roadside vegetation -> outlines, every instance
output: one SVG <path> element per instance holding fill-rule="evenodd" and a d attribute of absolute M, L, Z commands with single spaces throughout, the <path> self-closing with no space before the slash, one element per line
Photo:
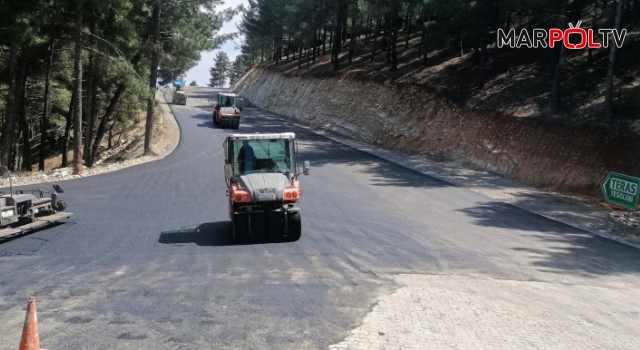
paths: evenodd
<path fill-rule="evenodd" d="M 172 81 L 194 66 L 200 58 L 200 52 L 217 48 L 235 34 L 218 35 L 217 31 L 242 8 L 221 8 L 225 4 L 220 0 L 25 0 L 5 2 L 0 11 L 4 20 L 0 27 L 0 114 L 2 126 L 0 144 L 0 163 L 16 171 L 48 170 L 52 167 L 66 167 L 74 163 L 91 167 L 100 154 L 112 146 L 113 139 L 145 120 L 144 144 L 145 154 L 150 153 L 154 114 L 154 98 L 157 82 Z M 60 162 L 46 161 L 61 158 Z"/>
<path fill-rule="evenodd" d="M 250 6 L 245 10 L 240 28 L 245 37 L 242 47 L 242 54 L 246 67 L 265 65 L 288 74 L 326 77 L 338 74 L 347 74 L 354 78 L 382 81 L 390 78 L 397 82 L 420 86 L 430 93 L 437 93 L 460 105 L 501 111 L 507 115 L 540 119 L 546 122 L 595 125 L 640 131 L 637 117 L 640 110 L 640 28 L 640 0 L 391 0 L 249 0 Z M 505 31 L 540 28 L 569 28 L 569 24 L 575 25 L 582 20 L 581 28 L 594 28 L 597 43 L 603 41 L 597 30 L 601 28 L 625 29 L 627 33 L 622 49 L 612 44 L 607 48 L 575 50 L 562 49 L 560 44 L 552 48 L 497 48 L 496 43 L 498 28 Z"/>
<path fill-rule="evenodd" d="M 214 59 L 214 65 L 210 69 L 210 81 L 208 86 L 213 87 L 224 87 L 226 82 L 228 81 L 230 86 L 232 86 L 238 81 L 245 71 L 245 62 L 242 55 L 238 55 L 232 63 L 227 53 L 223 51 L 219 51 Z"/>

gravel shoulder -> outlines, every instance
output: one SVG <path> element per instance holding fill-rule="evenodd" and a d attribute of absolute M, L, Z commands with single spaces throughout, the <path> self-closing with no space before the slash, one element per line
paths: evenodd
<path fill-rule="evenodd" d="M 156 95 L 156 105 L 155 112 L 158 117 L 155 122 L 151 147 L 153 155 L 143 155 L 144 131 L 144 119 L 139 125 L 137 129 L 128 136 L 130 142 L 124 142 L 119 146 L 104 152 L 101 156 L 102 160 L 97 162 L 95 166 L 83 169 L 83 175 L 73 175 L 72 167 L 59 168 L 43 172 L 14 172 L 13 185 L 28 185 L 48 183 L 106 173 L 161 159 L 173 152 L 180 142 L 180 129 L 162 90 L 157 90 Z M 122 161 L 110 162 L 103 162 L 107 159 L 126 153 L 131 157 Z M 9 187 L 9 178 L 0 178 L 0 187 Z"/>

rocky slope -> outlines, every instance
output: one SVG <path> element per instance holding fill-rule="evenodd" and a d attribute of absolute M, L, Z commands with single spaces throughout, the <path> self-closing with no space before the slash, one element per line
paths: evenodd
<path fill-rule="evenodd" d="M 614 129 L 608 126 L 581 126 L 545 123 L 535 120 L 503 115 L 497 112 L 469 107 L 459 107 L 430 91 L 417 85 L 401 85 L 391 81 L 377 82 L 350 78 L 349 74 L 322 78 L 287 75 L 264 68 L 253 68 L 234 86 L 237 92 L 259 107 L 278 114 L 294 118 L 310 126 L 327 128 L 359 140 L 410 153 L 427 155 L 433 159 L 465 161 L 482 169 L 497 173 L 535 187 L 567 193 L 599 194 L 599 185 L 608 171 L 616 171 L 632 175 L 640 175 L 640 138 L 634 133 Z"/>

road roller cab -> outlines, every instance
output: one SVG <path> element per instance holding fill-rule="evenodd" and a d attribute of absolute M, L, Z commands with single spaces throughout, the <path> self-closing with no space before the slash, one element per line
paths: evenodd
<path fill-rule="evenodd" d="M 179 81 L 175 81 L 173 82 L 174 86 L 174 89 L 172 99 L 173 104 L 186 105 L 187 101 L 187 96 L 185 91 L 184 90 L 184 82 Z"/>
<path fill-rule="evenodd" d="M 299 203 L 302 193 L 299 176 L 309 174 L 309 162 L 305 161 L 300 170 L 297 158 L 297 141 L 294 133 L 279 133 L 257 134 L 233 134 L 228 136 L 224 142 L 225 160 L 225 176 L 229 206 L 229 215 L 233 225 L 233 240 L 237 242 L 258 240 L 273 240 L 296 241 L 301 237 L 301 216 Z"/>
<path fill-rule="evenodd" d="M 226 128 L 238 129 L 240 124 L 240 114 L 242 110 L 242 107 L 236 107 L 236 101 L 237 95 L 232 93 L 219 93 L 217 101 L 213 107 L 212 118 L 214 126 Z"/>

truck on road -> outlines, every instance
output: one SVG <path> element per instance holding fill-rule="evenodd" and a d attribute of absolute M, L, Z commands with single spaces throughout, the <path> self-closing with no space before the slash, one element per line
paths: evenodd
<path fill-rule="evenodd" d="M 300 173 L 297 157 L 297 142 L 295 133 L 288 133 L 248 134 L 231 134 L 224 141 L 225 164 L 224 168 L 228 200 L 228 211 L 232 224 L 232 240 L 237 243 L 259 239 L 264 240 L 297 241 L 301 236 L 301 214 L 299 204 L 302 193 L 299 176 L 309 174 L 309 162 L 305 160 Z"/>
<path fill-rule="evenodd" d="M 172 99 L 172 103 L 175 104 L 182 105 L 186 105 L 187 101 L 187 96 L 185 91 L 184 90 L 184 82 L 179 81 L 175 81 L 173 82 L 174 88 Z"/>

